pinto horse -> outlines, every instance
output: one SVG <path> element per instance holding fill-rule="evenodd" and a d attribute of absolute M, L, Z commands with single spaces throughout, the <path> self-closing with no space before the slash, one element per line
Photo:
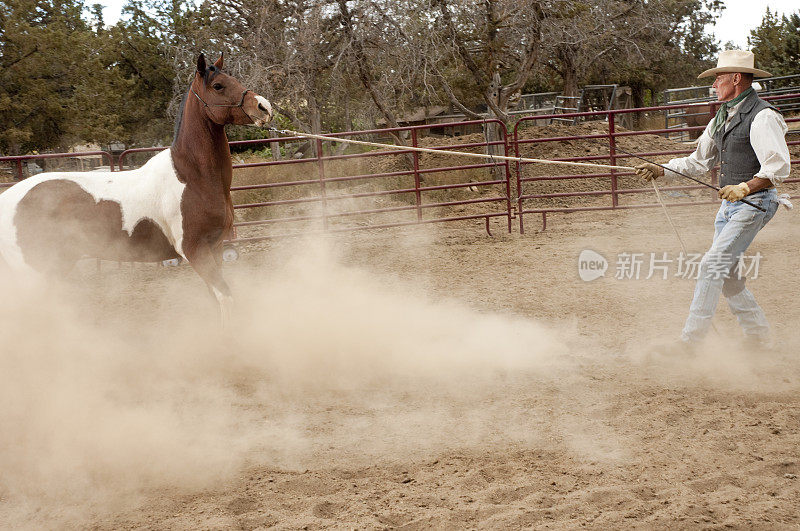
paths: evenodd
<path fill-rule="evenodd" d="M 0 195 L 0 264 L 4 261 L 12 268 L 40 275 L 64 275 L 82 256 L 118 261 L 155 262 L 181 257 L 189 262 L 219 302 L 223 325 L 229 324 L 232 299 L 231 292 L 221 273 L 223 239 L 232 233 L 233 207 L 230 195 L 232 176 L 232 160 L 224 126 L 228 124 L 263 126 L 272 119 L 272 109 L 268 100 L 244 88 L 237 79 L 222 72 L 223 56 L 210 66 L 201 53 L 197 62 L 197 69 L 180 111 L 174 140 L 170 148 L 159 153 L 139 169 L 120 172 L 60 172 L 42 173 L 16 184 Z"/>

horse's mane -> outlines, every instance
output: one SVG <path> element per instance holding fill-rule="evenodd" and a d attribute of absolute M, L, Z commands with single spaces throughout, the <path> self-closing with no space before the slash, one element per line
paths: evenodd
<path fill-rule="evenodd" d="M 173 145 L 177 140 L 181 125 L 185 106 L 191 88 L 191 84 L 190 87 L 186 92 L 183 97 L 180 104 L 175 125 L 173 139 Z M 204 74 L 204 79 L 208 84 L 220 71 L 213 66 L 210 66 Z"/>
<path fill-rule="evenodd" d="M 179 134 L 183 116 L 185 105 L 189 94 L 189 90 L 187 90 L 182 99 L 179 108 L 175 125 L 173 139 L 173 146 L 178 138 L 178 134 Z"/>

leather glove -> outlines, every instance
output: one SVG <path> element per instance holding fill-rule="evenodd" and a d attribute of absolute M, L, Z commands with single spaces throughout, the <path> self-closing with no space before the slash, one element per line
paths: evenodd
<path fill-rule="evenodd" d="M 644 163 L 634 167 L 637 176 L 645 180 L 649 181 L 664 175 L 664 169 L 656 164 L 648 163 Z"/>
<path fill-rule="evenodd" d="M 743 182 L 736 185 L 728 185 L 719 190 L 718 195 L 719 199 L 724 199 L 731 202 L 735 202 L 741 200 L 750 193 L 750 189 L 746 182 Z"/>

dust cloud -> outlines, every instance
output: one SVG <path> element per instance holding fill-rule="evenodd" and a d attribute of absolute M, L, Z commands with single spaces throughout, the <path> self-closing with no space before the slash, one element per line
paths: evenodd
<path fill-rule="evenodd" d="M 189 492 L 219 488 L 249 464 L 296 470 L 333 460 L 339 465 L 437 454 L 444 449 L 489 444 L 533 444 L 543 438 L 543 420 L 527 407 L 507 409 L 516 389 L 530 385 L 554 386 L 554 379 L 572 364 L 569 347 L 559 332 L 521 317 L 480 312 L 459 302 L 431 298 L 422 288 L 341 264 L 327 245 L 302 243 L 282 257 L 278 268 L 236 266 L 225 271 L 237 294 L 236 325 L 227 333 L 220 330 L 210 298 L 191 270 L 136 269 L 119 271 L 105 282 L 79 275 L 77 283 L 29 287 L 3 277 L 0 309 L 0 521 L 46 525 L 135 505 L 140 497 L 162 490 Z"/>

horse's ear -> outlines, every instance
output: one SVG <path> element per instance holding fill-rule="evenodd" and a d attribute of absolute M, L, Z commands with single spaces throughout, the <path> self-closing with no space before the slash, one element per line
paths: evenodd
<path fill-rule="evenodd" d="M 206 61 L 204 54 L 201 53 L 198 58 L 197 63 L 197 70 L 201 75 L 205 75 L 206 69 L 207 68 Z"/>
<path fill-rule="evenodd" d="M 214 64 L 215 67 L 219 70 L 221 70 L 223 67 L 223 62 L 224 52 L 222 52 L 219 58 Z"/>

